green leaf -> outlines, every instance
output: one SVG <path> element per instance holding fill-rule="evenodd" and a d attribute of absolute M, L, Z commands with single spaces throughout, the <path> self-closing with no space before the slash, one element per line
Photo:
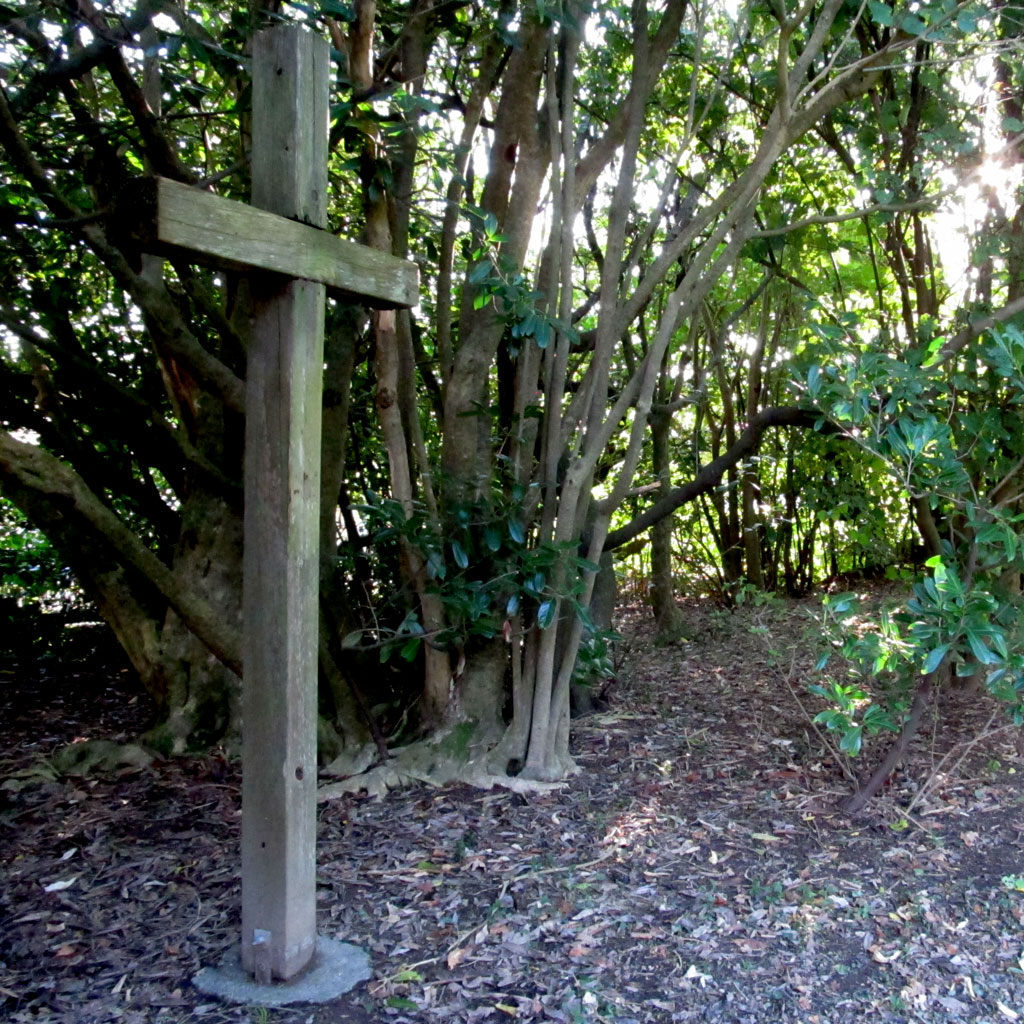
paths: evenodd
<path fill-rule="evenodd" d="M 556 603 L 553 599 L 549 599 L 541 604 L 538 609 L 537 616 L 537 620 L 538 626 L 542 629 L 546 629 L 551 625 L 554 620 L 556 608 Z"/>
<path fill-rule="evenodd" d="M 506 614 L 510 617 L 514 616 L 519 610 L 521 602 L 520 594 L 514 593 L 509 598 L 506 607 Z"/>
<path fill-rule="evenodd" d="M 209 51 L 206 45 L 196 37 L 190 35 L 184 37 L 184 45 L 189 54 L 197 61 L 204 64 L 210 64 L 210 58 Z"/>
<path fill-rule="evenodd" d="M 596 627 L 589 609 L 574 601 L 574 606 L 577 617 L 586 630 L 588 634 L 592 634 L 596 631 Z"/>
<path fill-rule="evenodd" d="M 884 27 L 890 27 L 893 23 L 893 13 L 888 5 L 877 0 L 870 0 L 869 7 L 872 20 L 876 23 Z"/>
<path fill-rule="evenodd" d="M 456 563 L 460 568 L 465 569 L 469 567 L 469 558 L 466 551 L 458 541 L 452 541 L 451 544 L 452 555 Z"/>
<path fill-rule="evenodd" d="M 1002 661 L 1006 662 L 1009 658 L 1009 651 L 1005 635 L 996 628 L 991 634 L 991 639 L 992 645 Z"/>
<path fill-rule="evenodd" d="M 839 744 L 840 750 L 850 756 L 856 756 L 860 751 L 862 743 L 862 729 L 858 726 L 852 726 L 842 733 Z"/>
<path fill-rule="evenodd" d="M 401 970 L 394 975 L 393 980 L 398 983 L 419 982 L 423 980 L 423 976 L 419 972 L 412 968 L 407 968 Z"/>
<path fill-rule="evenodd" d="M 472 268 L 467 276 L 468 282 L 472 284 L 479 284 L 488 279 L 492 273 L 492 264 L 488 261 L 483 261 L 478 263 Z"/>
<path fill-rule="evenodd" d="M 820 391 L 821 383 L 821 367 L 818 364 L 812 365 L 808 373 L 807 383 L 808 387 L 808 393 L 812 399 L 816 399 Z"/>
<path fill-rule="evenodd" d="M 320 0 L 320 7 L 322 12 L 344 21 L 350 22 L 355 20 L 355 14 L 352 7 L 337 0 Z"/>
<path fill-rule="evenodd" d="M 919 36 L 925 33 L 928 27 L 926 22 L 918 16 L 914 14 L 908 14 L 901 19 L 900 24 L 900 29 L 910 35 L 914 35 Z"/>
<path fill-rule="evenodd" d="M 965 8 L 958 12 L 956 21 L 957 27 L 960 31 L 966 34 L 974 31 L 977 27 L 980 17 L 980 11 L 972 8 Z"/>
<path fill-rule="evenodd" d="M 489 551 L 496 552 L 501 548 L 501 533 L 493 526 L 487 526 L 484 531 L 484 542 Z"/>
<path fill-rule="evenodd" d="M 936 671 L 948 652 L 950 647 L 950 643 L 945 643 L 931 650 L 925 660 L 922 667 L 922 674 L 926 675 Z"/>
<path fill-rule="evenodd" d="M 839 731 L 845 728 L 847 724 L 846 720 L 842 713 L 833 709 L 829 709 L 818 713 L 813 720 L 816 724 L 823 724 L 830 731 Z"/>
<path fill-rule="evenodd" d="M 520 544 L 525 543 L 525 531 L 523 525 L 518 521 L 513 519 L 508 522 L 508 531 L 511 538 L 515 543 Z"/>
<path fill-rule="evenodd" d="M 849 614 L 859 603 L 859 598 L 857 594 L 853 592 L 844 592 L 839 594 L 827 596 L 824 600 L 824 605 L 829 611 L 838 616 L 844 616 Z"/>
<path fill-rule="evenodd" d="M 361 630 L 356 630 L 346 635 L 342 642 L 342 649 L 353 649 L 359 647 L 362 639 L 363 631 Z"/>
<path fill-rule="evenodd" d="M 979 663 L 986 665 L 991 665 L 998 664 L 1001 660 L 998 655 L 985 644 L 981 636 L 969 629 L 966 632 L 966 638 L 973 654 Z"/>
<path fill-rule="evenodd" d="M 427 566 L 428 576 L 432 579 L 444 580 L 446 576 L 446 567 L 441 553 L 435 549 L 427 553 Z"/>

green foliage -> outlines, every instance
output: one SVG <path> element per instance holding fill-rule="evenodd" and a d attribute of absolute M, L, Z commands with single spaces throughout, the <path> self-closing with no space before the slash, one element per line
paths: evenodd
<path fill-rule="evenodd" d="M 610 678 L 615 674 L 614 655 L 614 645 L 622 639 L 615 630 L 602 630 L 589 627 L 580 645 L 573 671 L 573 682 L 578 685 L 590 685 Z"/>
<path fill-rule="evenodd" d="M 890 728 L 906 708 L 906 696 L 916 676 L 931 675 L 940 684 L 952 676 L 984 671 L 990 693 L 1002 700 L 1014 722 L 1024 722 L 1024 659 L 1021 654 L 1020 597 L 1002 580 L 1024 568 L 1020 542 L 1021 513 L 998 499 L 996 485 L 1014 465 L 1021 447 L 1015 424 L 1003 425 L 1006 407 L 1018 405 L 1024 396 L 1024 335 L 1013 325 L 992 331 L 978 346 L 988 372 L 978 379 L 954 379 L 954 391 L 971 395 L 968 414 L 955 416 L 959 404 L 932 355 L 941 345 L 941 337 L 930 344 L 926 356 L 902 361 L 868 348 L 826 365 L 814 363 L 806 373 L 807 393 L 846 430 L 848 437 L 880 460 L 911 494 L 928 495 L 933 514 L 949 525 L 941 554 L 929 558 L 904 607 L 895 613 L 883 611 L 871 628 L 849 629 L 844 625 L 855 609 L 849 594 L 827 601 L 824 617 L 835 644 L 857 675 L 876 680 L 887 672 L 900 681 L 894 695 L 883 701 L 882 728 Z M 856 753 L 869 710 L 878 707 L 864 690 L 834 683 L 813 688 L 832 704 L 818 719 L 841 735 L 843 750 Z"/>
<path fill-rule="evenodd" d="M 492 303 L 502 322 L 507 325 L 512 340 L 511 353 L 516 356 L 523 339 L 532 338 L 540 349 L 548 348 L 557 330 L 578 342 L 578 333 L 571 325 L 563 323 L 542 310 L 544 294 L 529 287 L 526 276 L 501 250 L 501 243 L 507 240 L 498 230 L 497 220 L 493 213 L 469 206 L 466 212 L 478 244 L 468 253 L 471 264 L 465 280 L 475 287 L 473 309 L 480 309 Z"/>
<path fill-rule="evenodd" d="M 447 625 L 442 633 L 428 637 L 415 610 L 408 611 L 398 626 L 390 627 L 378 622 L 373 630 L 355 630 L 343 640 L 347 648 L 378 646 L 382 662 L 397 654 L 408 662 L 415 659 L 422 641 L 450 650 L 461 650 L 472 638 L 489 639 L 506 633 L 511 618 L 518 615 L 526 626 L 547 629 L 554 625 L 559 607 L 565 605 L 582 620 L 590 644 L 583 658 L 593 664 L 607 657 L 607 636 L 596 631 L 587 609 L 579 601 L 587 573 L 596 573 L 599 567 L 577 554 L 577 543 L 534 543 L 524 530 L 522 505 L 496 497 L 493 503 L 452 507 L 441 532 L 421 505 L 408 515 L 400 502 L 371 495 L 371 501 L 357 508 L 372 528 L 375 551 L 385 554 L 391 545 L 407 544 L 423 561 L 430 589 L 441 597 Z M 554 581 L 563 576 L 570 582 L 561 590 Z"/>
<path fill-rule="evenodd" d="M 80 602 L 81 597 L 71 572 L 64 559 L 43 532 L 33 528 L 10 502 L 0 497 L 0 597 L 15 599 L 21 606 L 42 604 L 49 609 L 55 605 L 63 607 Z"/>
<path fill-rule="evenodd" d="M 861 680 L 870 673 L 875 675 L 906 655 L 906 649 L 887 616 L 879 632 L 858 633 L 846 628 L 845 624 L 853 615 L 857 606 L 857 597 L 851 593 L 826 597 L 824 620 L 826 636 L 834 647 L 838 647 L 855 681 L 845 682 L 826 677 L 823 681 L 809 686 L 810 691 L 829 702 L 829 707 L 816 715 L 814 721 L 839 736 L 840 750 L 851 757 L 861 752 L 864 736 L 898 730 L 898 716 L 907 704 L 905 687 L 896 688 L 887 706 L 878 702 L 864 687 Z M 817 670 L 823 670 L 830 658 L 827 653 L 818 661 Z"/>
<path fill-rule="evenodd" d="M 589 572 L 578 543 L 537 543 L 534 521 L 583 522 L 585 510 L 561 518 L 558 493 L 526 492 L 515 480 L 546 480 L 544 418 L 563 415 L 558 442 L 570 454 L 598 435 L 601 414 L 638 379 L 655 338 L 672 335 L 656 406 L 675 409 L 666 463 L 650 477 L 681 484 L 729 449 L 751 414 L 792 401 L 791 370 L 825 426 L 840 425 L 844 438 L 768 432 L 758 451 L 678 516 L 677 570 L 686 589 L 757 603 L 773 590 L 807 591 L 817 576 L 891 563 L 909 531 L 906 495 L 927 496 L 950 544 L 904 611 L 854 654 L 878 674 L 906 679 L 942 664 L 981 664 L 1008 699 L 1016 689 L 1012 603 L 994 588 L 1000 571 L 1021 559 L 1016 509 L 985 498 L 1024 452 L 1019 388 L 1024 346 L 1012 327 L 990 333 L 948 372 L 937 365 L 952 302 L 935 265 L 911 282 L 939 296 L 923 315 L 894 264 L 910 260 L 916 216 L 891 209 L 847 218 L 864 205 L 922 203 L 930 190 L 971 168 L 989 118 L 969 56 L 994 53 L 995 34 L 975 50 L 953 46 L 964 32 L 990 31 L 994 18 L 982 2 L 848 3 L 820 34 L 818 9 L 803 8 L 779 57 L 779 13 L 768 3 L 685 5 L 667 65 L 644 100 L 632 196 L 612 210 L 619 128 L 634 81 L 634 33 L 646 12 L 653 41 L 672 5 L 589 5 L 569 106 L 540 65 L 531 81 L 510 81 L 507 70 L 536 44 L 566 60 L 573 7 L 555 0 L 533 0 L 522 6 L 377 4 L 372 89 L 354 92 L 345 55 L 333 50 L 329 170 L 331 230 L 358 238 L 370 204 L 385 204 L 395 248 L 420 264 L 424 304 L 401 324 L 406 390 L 399 396 L 411 461 L 409 494 L 436 485 L 440 513 L 386 498 L 400 452 L 387 450 L 375 420 L 374 338 L 362 315 L 328 361 L 336 466 L 344 460 L 342 511 L 352 516 L 330 557 L 349 650 L 365 648 L 411 678 L 427 642 L 452 653 L 515 630 L 552 630 L 575 614 L 586 628 L 577 674 L 605 673 L 610 639 L 594 629 L 579 595 Z M 42 173 L 35 182 L 10 144 L 2 149 L 0 278 L 6 299 L 0 366 L 0 416 L 5 430 L 31 429 L 170 567 L 198 535 L 219 529 L 209 495 L 239 511 L 243 422 L 216 387 L 158 336 L 163 311 L 181 316 L 175 332 L 243 381 L 247 311 L 238 275 L 163 261 L 169 306 L 146 308 L 87 235 L 113 207 L 127 178 L 154 171 L 248 200 L 251 94 L 247 52 L 259 16 L 244 7 L 214 2 L 159 16 L 148 38 L 134 38 L 78 72 L 74 61 L 104 18 L 119 32 L 117 9 L 101 4 L 88 31 L 75 5 L 46 5 L 4 23 L 6 89 L 20 136 Z M 874 88 L 789 134 L 774 121 L 782 62 L 807 52 L 807 82 L 789 100 L 808 111 L 866 58 L 871 47 L 904 32 L 920 44 L 888 52 Z M 33 600 L 66 584 L 59 558 L 19 523 L 4 531 L 2 591 Z M 581 177 L 571 251 L 544 257 L 526 218 L 559 210 L 559 132 Z M 466 492 L 493 475 L 492 492 L 476 504 L 450 502 L 436 468 L 448 452 L 446 429 L 468 417 L 480 428 Z M 961 322 L 1004 292 L 1013 213 L 1002 227 L 973 242 L 978 281 L 995 266 L 990 292 Z M 873 691 L 860 676 L 829 691 L 851 736 L 890 726 L 860 696 Z M 355 17 L 348 0 L 294 0 L 266 17 L 307 21 L 322 34 Z M 747 205 L 714 207 L 774 147 L 779 129 L 788 141 Z M 427 636 L 411 580 L 414 561 L 443 607 L 444 629 Z M 595 496 L 622 463 L 624 429 L 610 427 L 594 473 Z M 548 393 L 557 336 L 572 341 L 563 396 Z M 451 375 L 478 357 L 482 368 L 457 409 Z M 133 269 L 140 255 L 109 220 L 106 240 Z M 652 499 L 647 481 L 625 500 L 622 521 L 645 510 Z M 500 121 L 530 85 L 538 86 L 515 126 Z M 481 131 L 467 122 L 477 85 L 486 85 Z M 161 101 L 147 114 L 136 91 L 157 83 Z M 616 213 L 626 220 L 620 252 L 608 251 Z M 58 191 L 82 214 L 68 217 L 47 205 Z M 744 540 L 761 544 L 757 590 Z M 665 318 L 673 291 L 687 306 L 677 325 Z M 756 523 L 742 522 L 745 485 L 751 485 Z M 552 316 L 560 293 L 574 310 L 568 324 Z M 511 421 L 525 395 L 527 428 Z M 595 337 L 616 339 L 614 351 L 597 352 Z M 39 87 L 41 102 L 23 102 L 22 89 Z M 604 268 L 623 265 L 619 281 L 604 281 Z M 329 339 L 343 318 L 331 304 Z"/>

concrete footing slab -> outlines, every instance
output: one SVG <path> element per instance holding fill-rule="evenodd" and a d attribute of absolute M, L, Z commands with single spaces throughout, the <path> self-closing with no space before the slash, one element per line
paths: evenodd
<path fill-rule="evenodd" d="M 371 976 L 369 955 L 363 950 L 348 943 L 318 935 L 311 963 L 296 977 L 288 981 L 265 985 L 258 984 L 241 966 L 240 952 L 236 949 L 228 953 L 216 968 L 204 968 L 193 978 L 193 983 L 201 992 L 227 1001 L 246 1005 L 272 1007 L 300 1003 L 324 1003 L 340 997 Z"/>

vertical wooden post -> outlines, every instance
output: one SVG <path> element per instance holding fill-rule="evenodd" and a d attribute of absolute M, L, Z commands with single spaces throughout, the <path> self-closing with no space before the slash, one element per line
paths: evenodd
<path fill-rule="evenodd" d="M 247 361 L 243 612 L 242 965 L 261 984 L 293 977 L 309 962 L 315 947 L 316 751 L 319 454 L 325 293 L 324 285 L 254 273 L 250 279 L 254 308 L 252 339 Z M 328 47 L 325 41 L 296 26 L 281 26 L 258 33 L 253 42 L 253 205 L 321 228 L 326 225 L 328 97 Z"/>

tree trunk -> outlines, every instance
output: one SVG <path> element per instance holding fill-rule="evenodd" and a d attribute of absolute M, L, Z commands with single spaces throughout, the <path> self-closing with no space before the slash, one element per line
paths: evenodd
<path fill-rule="evenodd" d="M 762 567 L 762 538 L 764 525 L 757 508 L 757 502 L 760 495 L 760 483 L 756 463 L 750 461 L 744 467 L 742 473 L 742 527 L 747 581 L 758 590 L 763 590 L 765 586 L 764 575 Z"/>
<path fill-rule="evenodd" d="M 176 753 L 188 748 L 200 749 L 224 737 L 235 743 L 240 737 L 240 678 L 211 653 L 172 607 L 167 613 L 161 631 L 161 659 L 171 677 L 166 704 L 167 720 L 148 735 L 156 747 L 167 746 Z M 195 489 L 182 508 L 182 533 L 172 564 L 172 572 L 208 603 L 232 631 L 241 631 L 242 553 L 242 529 L 241 510 L 206 492 Z"/>
<path fill-rule="evenodd" d="M 232 661 L 238 665 L 241 585 L 241 519 L 238 511 L 218 496 L 196 489 L 181 509 L 182 529 L 170 569 L 140 544 L 135 567 L 124 565 L 123 537 L 106 528 L 114 513 L 102 518 L 103 506 L 53 456 L 37 457 L 28 464 L 17 457 L 31 447 L 13 442 L 0 454 L 0 475 L 5 493 L 63 553 L 85 592 L 113 630 L 157 708 L 159 721 L 147 735 L 146 741 L 165 754 L 201 747 L 227 736 L 237 736 L 240 677 L 213 651 L 234 653 Z M 164 591 L 143 572 L 147 564 L 162 569 L 158 576 Z"/>
<path fill-rule="evenodd" d="M 652 526 L 650 531 L 651 557 L 650 597 L 655 618 L 658 636 L 667 639 L 678 637 L 682 629 L 682 614 L 676 603 L 675 597 L 672 553 L 673 517 L 668 515 Z M 650 426 L 652 445 L 652 468 L 657 479 L 659 496 L 666 496 L 671 491 L 671 468 L 669 442 L 672 421 L 670 413 L 655 409 L 650 416 Z"/>
<path fill-rule="evenodd" d="M 941 668 L 922 678 L 917 687 L 910 711 L 899 735 L 878 767 L 860 789 L 844 805 L 844 809 L 850 813 L 857 813 L 880 790 L 904 757 L 911 741 L 916 734 L 925 711 L 930 703 L 935 681 Z"/>

